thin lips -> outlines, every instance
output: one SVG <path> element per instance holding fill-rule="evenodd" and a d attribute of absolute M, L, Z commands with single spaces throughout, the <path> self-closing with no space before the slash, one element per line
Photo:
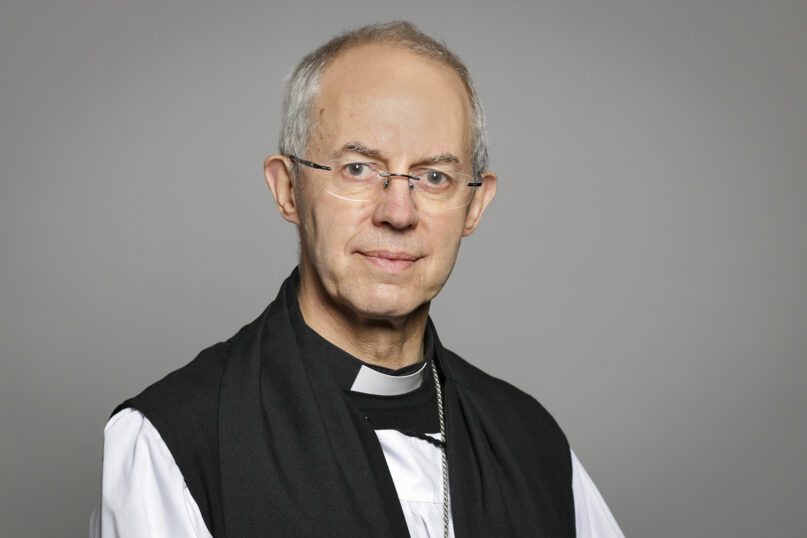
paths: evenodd
<path fill-rule="evenodd" d="M 374 257 L 391 260 L 400 261 L 398 260 L 407 261 L 416 261 L 420 257 L 411 255 L 407 253 L 394 252 L 382 251 L 373 251 L 363 252 L 362 250 L 361 254 L 368 257 Z"/>

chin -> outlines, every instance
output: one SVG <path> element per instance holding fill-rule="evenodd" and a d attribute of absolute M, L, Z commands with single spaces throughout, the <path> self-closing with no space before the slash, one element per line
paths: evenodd
<path fill-rule="evenodd" d="M 347 297 L 352 309 L 361 316 L 373 319 L 389 319 L 405 317 L 424 304 L 429 299 L 418 300 L 417 296 L 409 291 L 393 285 L 379 284 L 366 286 L 362 289 L 354 290 L 353 297 Z"/>

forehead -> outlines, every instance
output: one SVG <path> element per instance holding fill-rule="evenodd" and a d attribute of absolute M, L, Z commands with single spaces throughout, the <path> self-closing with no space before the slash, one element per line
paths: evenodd
<path fill-rule="evenodd" d="M 329 152 L 349 141 L 358 141 L 392 155 L 432 154 L 450 152 L 465 156 L 469 155 L 471 132 L 471 109 L 467 92 L 458 74 L 448 66 L 405 49 L 388 45 L 374 45 L 354 48 L 343 53 L 328 66 L 323 74 L 315 111 L 315 129 L 311 142 L 312 149 Z"/>

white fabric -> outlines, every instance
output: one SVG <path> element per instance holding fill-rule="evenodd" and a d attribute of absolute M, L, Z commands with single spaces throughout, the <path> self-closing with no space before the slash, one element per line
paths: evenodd
<path fill-rule="evenodd" d="M 184 479 L 169 450 L 154 426 L 138 411 L 128 407 L 111 417 L 104 429 L 104 445 L 100 504 L 91 515 L 90 536 L 107 538 L 116 537 L 211 537 L 198 508 L 185 483 Z"/>
<path fill-rule="evenodd" d="M 423 440 L 407 436 L 395 430 L 375 430 L 387 463 L 398 495 L 410 534 L 414 538 L 426 538 L 432 536 L 442 536 L 443 524 L 443 497 L 441 452 L 439 448 Z M 449 536 L 454 537 L 453 521 L 449 518 Z M 440 440 L 440 433 L 431 435 Z"/>
<path fill-rule="evenodd" d="M 398 376 L 386 374 L 378 371 L 365 365 L 361 366 L 352 386 L 350 390 L 354 392 L 369 394 L 388 396 L 393 396 L 405 394 L 414 390 L 421 386 L 426 370 L 425 362 L 417 371 L 411 374 Z"/>
<path fill-rule="evenodd" d="M 578 537 L 605 538 L 624 538 L 624 535 L 592 480 L 572 450 L 571 454 L 573 471 L 572 484 L 574 496 L 576 531 Z"/>
<path fill-rule="evenodd" d="M 170 452 L 152 423 L 136 409 L 128 408 L 119 412 L 108 421 L 104 430 L 103 472 L 100 499 L 90 518 L 89 538 L 114 538 L 121 537 L 212 538 Z M 417 538 L 442 537 L 442 489 L 440 455 L 439 449 L 430 443 L 409 437 L 393 430 L 376 430 L 393 479 L 411 535 Z M 573 487 L 577 536 L 587 538 L 625 538 L 597 489 L 572 451 Z"/>

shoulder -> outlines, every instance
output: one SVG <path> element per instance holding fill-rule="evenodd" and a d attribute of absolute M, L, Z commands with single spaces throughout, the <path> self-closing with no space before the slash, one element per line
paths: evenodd
<path fill-rule="evenodd" d="M 177 413 L 198 412 L 200 407 L 204 408 L 217 405 L 218 389 L 222 373 L 227 360 L 229 345 L 229 340 L 215 344 L 201 351 L 192 361 L 168 374 L 148 387 L 135 397 L 122 403 L 115 410 L 113 414 L 127 407 L 136 407 L 147 414 L 154 409 L 141 409 L 142 406 L 150 407 L 167 405 L 165 412 Z"/>
<path fill-rule="evenodd" d="M 183 441 L 206 441 L 205 445 L 214 446 L 217 433 L 218 394 L 221 376 L 227 360 L 229 342 L 224 341 L 213 345 L 203 350 L 189 363 L 171 372 L 161 379 L 148 387 L 135 397 L 126 400 L 116 407 L 112 414 L 112 419 L 123 409 L 134 408 L 144 414 L 158 430 L 179 462 L 188 454 L 177 453 L 194 444 Z"/>
<path fill-rule="evenodd" d="M 464 391 L 482 406 L 491 409 L 496 409 L 501 416 L 511 416 L 520 420 L 539 421 L 539 423 L 562 434 L 561 428 L 547 409 L 534 397 L 506 381 L 493 376 L 467 361 L 452 351 L 446 349 L 445 351 L 458 386 L 458 390 Z"/>
<path fill-rule="evenodd" d="M 143 414 L 133 408 L 125 408 L 109 419 L 104 429 L 104 449 L 101 500 L 95 515 L 98 519 L 96 535 L 111 533 L 111 529 L 123 529 L 137 535 L 210 536 L 197 505 L 186 485 L 184 478 L 171 453 L 158 432 Z"/>
<path fill-rule="evenodd" d="M 119 426 L 131 422 L 130 408 L 135 409 L 148 420 L 149 428 L 156 431 L 161 442 L 169 451 L 201 513 L 208 528 L 217 530 L 221 525 L 218 464 L 218 397 L 222 376 L 228 359 L 230 340 L 209 347 L 198 354 L 192 361 L 167 375 L 144 390 L 138 395 L 123 402 L 115 409 L 109 422 L 110 428 L 117 430 Z"/>
<path fill-rule="evenodd" d="M 571 472 L 571 463 L 569 442 L 563 430 L 549 411 L 534 397 L 504 380 L 495 377 L 483 371 L 453 352 L 446 350 L 448 364 L 459 394 L 465 405 L 470 407 L 486 429 L 507 440 L 512 449 L 517 451 L 522 457 L 556 462 L 560 468 Z"/>

